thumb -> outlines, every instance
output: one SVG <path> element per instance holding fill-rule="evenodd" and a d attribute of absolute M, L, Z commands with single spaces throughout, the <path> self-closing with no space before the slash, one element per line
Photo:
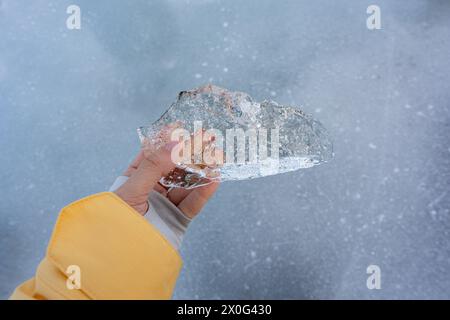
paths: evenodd
<path fill-rule="evenodd" d="M 172 162 L 171 155 L 172 149 L 179 143 L 175 142 L 169 142 L 160 148 L 149 150 L 144 150 L 144 158 L 127 182 L 132 186 L 136 196 L 142 194 L 148 195 L 160 178 L 166 175 L 175 168 L 175 164 Z"/>
<path fill-rule="evenodd" d="M 160 148 L 154 148 L 151 153 L 144 150 L 144 158 L 129 178 L 115 193 L 139 213 L 139 214 L 144 215 L 148 209 L 148 197 L 155 184 L 159 181 L 161 177 L 167 175 L 175 166 L 171 159 L 171 150 L 174 146 L 174 143 L 169 143 Z"/>

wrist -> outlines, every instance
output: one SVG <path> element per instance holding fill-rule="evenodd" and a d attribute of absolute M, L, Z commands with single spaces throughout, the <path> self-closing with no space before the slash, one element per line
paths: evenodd
<path fill-rule="evenodd" d="M 147 196 L 141 197 L 136 197 L 130 196 L 130 191 L 129 193 L 126 189 L 127 187 L 125 182 L 123 185 L 113 192 L 118 196 L 131 207 L 141 215 L 144 216 L 148 210 L 149 209 L 149 205 L 147 200 Z"/>
<path fill-rule="evenodd" d="M 145 209 L 135 210 L 145 217 L 149 223 L 156 227 L 166 240 L 168 240 L 175 249 L 179 250 L 185 233 L 188 226 L 191 221 L 184 213 L 167 198 L 155 191 L 152 191 L 145 202 Z M 109 191 L 116 194 L 127 203 L 134 208 L 133 203 L 130 204 L 129 199 L 123 191 L 121 187 L 128 181 L 129 177 L 125 176 L 119 176 L 110 188 Z"/>

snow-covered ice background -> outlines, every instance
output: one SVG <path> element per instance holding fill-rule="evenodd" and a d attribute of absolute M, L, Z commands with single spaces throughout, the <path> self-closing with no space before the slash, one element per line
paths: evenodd
<path fill-rule="evenodd" d="M 43 255 L 59 209 L 75 199 L 107 189 L 137 152 L 139 144 L 135 129 L 157 119 L 181 91 L 211 82 L 230 89 L 246 91 L 257 100 L 271 98 L 283 104 L 298 105 L 322 121 L 334 137 L 336 157 L 332 162 L 311 169 L 253 180 L 224 183 L 198 219 L 190 227 L 182 249 L 185 265 L 176 287 L 174 298 L 363 298 L 450 298 L 450 0 L 240 1 L 189 0 L 151 1 L 87 0 L 0 0 L 0 298 L 7 298 L 15 286 L 31 276 Z M 66 7 L 71 4 L 82 7 L 82 30 L 66 29 Z M 372 263 L 381 267 L 382 289 L 370 291 L 366 286 L 366 267 Z M 381 6 L 382 30 L 366 29 L 367 7 L 373 3 Z"/>

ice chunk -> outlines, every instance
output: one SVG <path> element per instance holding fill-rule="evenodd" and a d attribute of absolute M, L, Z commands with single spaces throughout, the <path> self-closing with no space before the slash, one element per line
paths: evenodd
<path fill-rule="evenodd" d="M 232 92 L 216 86 L 209 85 L 194 90 L 181 92 L 177 99 L 158 121 L 149 126 L 139 128 L 138 132 L 142 143 L 157 143 L 159 131 L 168 125 L 178 123 L 185 133 L 182 138 L 184 151 L 200 150 L 200 155 L 190 155 L 186 158 L 192 162 L 177 162 L 177 169 L 161 180 L 162 184 L 168 187 L 192 188 L 204 185 L 216 180 L 227 181 L 257 178 L 314 166 L 329 160 L 333 157 L 333 148 L 331 140 L 326 130 L 321 123 L 294 107 L 282 106 L 272 101 L 255 102 L 248 94 L 240 92 Z M 223 162 L 206 163 L 204 155 L 207 150 L 213 156 L 223 155 Z M 200 142 L 200 149 L 194 146 Z M 200 141 L 196 138 L 200 133 Z"/>

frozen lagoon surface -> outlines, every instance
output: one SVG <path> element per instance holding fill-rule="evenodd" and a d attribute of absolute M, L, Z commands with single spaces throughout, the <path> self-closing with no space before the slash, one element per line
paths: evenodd
<path fill-rule="evenodd" d="M 66 8 L 72 1 L 48 1 L 0 0 L 0 160 L 2 169 L 0 183 L 0 297 L 7 298 L 15 286 L 31 276 L 43 255 L 60 207 L 88 194 L 106 190 L 137 152 L 139 143 L 134 130 L 144 122 L 156 120 L 167 109 L 177 92 L 209 83 L 249 93 L 258 101 L 269 97 L 285 105 L 298 105 L 321 121 L 334 139 L 335 159 L 322 166 L 254 180 L 224 183 L 200 216 L 189 228 L 182 250 L 185 264 L 173 298 L 347 298 L 450 298 L 450 204 L 449 197 L 450 175 L 450 3 L 445 0 L 375 1 L 381 8 L 382 30 L 369 31 L 366 27 L 366 9 L 374 1 L 201 1 L 77 1 L 82 11 L 82 30 L 74 31 L 66 29 Z M 373 263 L 381 268 L 381 290 L 368 290 L 366 268 Z"/>

